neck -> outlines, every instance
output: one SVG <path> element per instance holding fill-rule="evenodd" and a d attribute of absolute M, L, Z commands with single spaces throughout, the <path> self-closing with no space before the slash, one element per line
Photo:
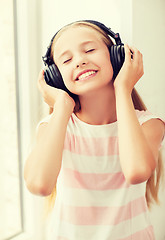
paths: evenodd
<path fill-rule="evenodd" d="M 81 106 L 81 110 L 75 114 L 81 119 L 81 120 L 89 124 L 95 125 L 99 125 L 108 124 L 116 121 L 117 120 L 116 115 L 116 105 L 115 94 L 113 86 L 109 86 L 104 89 L 100 89 L 85 96 L 81 96 L 79 97 Z"/>

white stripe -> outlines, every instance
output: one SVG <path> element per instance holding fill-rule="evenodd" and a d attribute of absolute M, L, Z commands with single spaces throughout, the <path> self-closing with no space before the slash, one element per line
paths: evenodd
<path fill-rule="evenodd" d="M 51 232 L 52 236 L 49 236 L 48 240 L 55 240 L 57 236 L 61 236 L 65 237 L 70 240 L 83 240 L 87 239 L 94 240 L 108 239 L 112 240 L 116 240 L 120 238 L 124 238 L 138 231 L 140 231 L 144 229 L 150 225 L 150 223 L 146 221 L 146 217 L 142 214 L 135 218 L 130 220 L 125 221 L 117 225 L 113 226 L 108 225 L 104 226 L 79 226 L 61 222 L 59 228 L 58 227 L 55 223 L 55 222 L 52 218 L 54 225 L 54 229 L 52 223 L 52 227 Z M 146 239 L 144 240 L 148 240 L 150 239 Z M 141 240 L 143 239 L 138 239 Z"/>
<path fill-rule="evenodd" d="M 63 167 L 73 169 L 71 170 L 76 170 L 85 173 L 111 173 L 120 172 L 122 171 L 119 160 L 119 156 L 118 155 L 102 156 L 88 156 L 76 154 L 71 152 L 67 150 L 64 150 L 63 153 Z"/>
<path fill-rule="evenodd" d="M 86 137 L 102 137 L 117 136 L 117 121 L 116 123 L 101 125 L 93 125 L 87 124 L 77 119 L 73 113 L 72 116 L 69 121 L 68 123 L 67 130 L 68 132 L 77 136 Z M 74 120 L 74 125 L 73 123 Z"/>
<path fill-rule="evenodd" d="M 147 212 L 145 212 L 137 216 L 132 219 L 132 231 L 135 233 L 139 231 L 141 231 L 151 225 L 151 223 L 149 217 L 149 213 Z M 139 240 L 141 240 L 140 238 Z"/>
<path fill-rule="evenodd" d="M 62 186 L 59 185 L 57 186 L 59 190 L 58 195 L 59 198 L 62 199 L 62 202 L 67 205 L 81 207 L 97 206 L 118 207 L 123 206 L 129 203 L 129 202 L 139 198 L 143 196 L 145 196 L 145 184 L 142 186 L 139 185 L 139 188 L 134 188 L 133 185 L 129 187 L 131 188 L 125 189 L 120 189 L 112 190 L 100 191 L 92 190 L 76 189 L 66 188 L 63 190 Z"/>

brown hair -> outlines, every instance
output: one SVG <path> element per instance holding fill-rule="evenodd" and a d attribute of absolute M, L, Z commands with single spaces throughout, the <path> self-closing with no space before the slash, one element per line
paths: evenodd
<path fill-rule="evenodd" d="M 153 202 L 159 203 L 158 193 L 161 181 L 162 179 L 163 181 L 163 165 L 161 153 L 160 151 L 157 166 L 155 170 L 150 177 L 147 182 L 146 187 L 146 198 L 147 204 L 149 208 Z M 54 46 L 57 40 L 65 30 L 71 27 L 76 27 L 81 26 L 90 27 L 95 30 L 101 35 L 102 39 L 108 47 L 113 45 L 114 43 L 113 42 L 107 34 L 101 29 L 97 26 L 91 23 L 81 21 L 83 22 L 76 22 L 68 25 L 61 29 L 55 37 L 52 45 L 51 52 L 51 57 L 54 61 L 53 51 L 54 53 Z M 147 110 L 147 109 L 139 94 L 138 93 L 134 87 L 131 95 L 134 106 L 134 108 L 141 111 L 142 110 Z M 55 200 L 56 194 L 56 185 L 50 196 L 46 197 L 47 201 L 47 208 L 46 212 L 48 212 L 53 208 Z M 76 108 L 75 106 L 74 112 L 77 112 L 81 108 L 79 100 L 77 98 L 76 104 Z M 53 110 L 51 107 L 49 113 L 51 114 Z"/>

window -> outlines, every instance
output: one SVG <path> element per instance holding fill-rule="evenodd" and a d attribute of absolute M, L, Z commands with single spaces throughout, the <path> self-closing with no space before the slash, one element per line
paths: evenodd
<path fill-rule="evenodd" d="M 1 148 L 0 153 L 1 172 L 0 189 L 1 193 L 0 202 L 0 240 L 9 239 L 19 234 L 22 230 L 23 224 L 22 220 L 21 177 L 20 162 L 20 158 L 19 133 L 18 112 L 17 97 L 17 89 L 15 73 L 15 65 L 14 42 L 13 0 L 7 0 L 5 1 L 1 1 L 0 12 L 0 23 L 1 35 L 0 41 L 1 63 L 1 68 L 0 107 L 1 111 L 0 126 L 0 144 Z"/>
<path fill-rule="evenodd" d="M 0 145 L 0 240 L 45 240 L 44 235 L 44 228 L 41 217 L 43 206 L 43 199 L 32 195 L 26 188 L 23 178 L 23 167 L 28 154 L 33 144 L 36 126 L 42 114 L 42 107 L 40 103 L 39 94 L 36 85 L 37 78 L 39 71 L 38 61 L 41 57 L 41 53 L 39 50 L 39 43 L 40 29 L 38 26 L 39 14 L 40 10 L 35 1 L 9 0 L 0 2 L 0 31 L 1 36 L 0 41 L 1 63 L 0 67 L 1 71 L 0 86 Z"/>

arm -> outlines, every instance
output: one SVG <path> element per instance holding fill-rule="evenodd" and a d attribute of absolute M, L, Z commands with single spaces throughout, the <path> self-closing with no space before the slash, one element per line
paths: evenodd
<path fill-rule="evenodd" d="M 131 95 L 132 90 L 135 84 L 143 74 L 142 55 L 134 48 L 130 49 L 134 52 L 134 58 L 132 61 L 130 57 L 130 51 L 127 45 L 125 48 L 126 55 L 125 62 L 121 71 L 117 77 L 114 83 L 116 98 L 116 106 L 118 125 L 119 147 L 120 160 L 122 169 L 124 174 L 127 181 L 132 184 L 136 184 L 142 182 L 146 180 L 150 177 L 156 166 L 157 162 L 159 147 L 161 141 L 164 133 L 164 127 L 161 121 L 156 119 L 148 121 L 141 126 L 138 121 L 134 108 L 132 100 Z"/>
<path fill-rule="evenodd" d="M 70 98 L 68 94 L 63 91 L 62 90 L 59 94 L 59 90 L 52 88 L 44 83 L 42 76 L 40 76 L 40 81 L 42 92 L 44 88 L 45 100 L 49 102 L 51 106 L 55 100 L 53 113 L 49 123 L 44 123 L 40 125 L 38 131 L 37 136 L 36 143 L 33 149 L 27 159 L 25 164 L 24 171 L 24 176 L 26 183 L 27 187 L 32 193 L 40 195 L 49 195 L 52 191 L 55 185 L 61 166 L 62 155 L 65 137 L 67 125 L 74 108 L 74 101 Z M 58 98 L 57 96 L 57 92 L 58 90 Z M 56 99 L 53 97 L 56 96 Z M 48 91 L 52 91 L 51 93 Z"/>

